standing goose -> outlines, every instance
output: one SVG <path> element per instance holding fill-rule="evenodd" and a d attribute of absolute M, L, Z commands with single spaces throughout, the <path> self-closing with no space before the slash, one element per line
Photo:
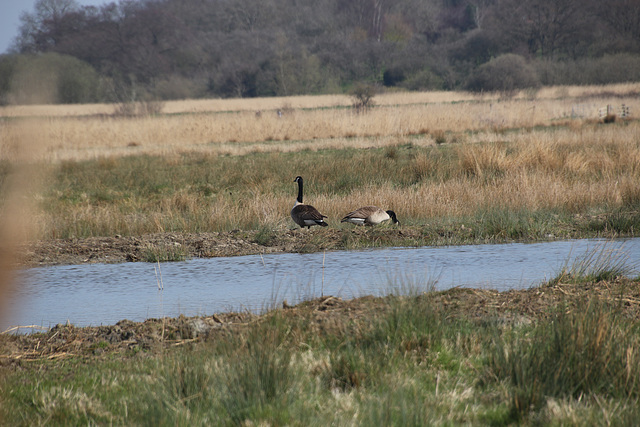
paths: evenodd
<path fill-rule="evenodd" d="M 390 219 L 395 224 L 401 225 L 400 224 L 394 211 L 390 210 L 385 211 L 377 206 L 365 206 L 347 214 L 340 222 L 349 222 L 358 225 L 364 225 L 371 226 L 379 224 Z"/>
<path fill-rule="evenodd" d="M 329 225 L 323 220 L 328 216 L 323 215 L 314 207 L 307 204 L 303 204 L 303 179 L 301 176 L 297 176 L 294 181 L 298 183 L 298 195 L 294 206 L 291 212 L 291 216 L 295 223 L 299 225 L 302 228 L 306 227 L 310 228 L 315 225 L 319 225 L 324 227 Z"/>

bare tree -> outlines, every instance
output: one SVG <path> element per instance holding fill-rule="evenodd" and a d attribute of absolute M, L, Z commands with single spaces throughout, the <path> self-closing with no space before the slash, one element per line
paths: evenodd
<path fill-rule="evenodd" d="M 33 12 L 23 12 L 20 18 L 19 34 L 15 41 L 16 46 L 20 52 L 44 51 L 47 47 L 57 45 L 64 33 L 62 30 L 65 16 L 71 12 L 75 12 L 79 10 L 79 4 L 74 0 L 36 0 Z"/>
<path fill-rule="evenodd" d="M 582 3 L 576 0 L 532 0 L 525 2 L 517 0 L 501 0 L 496 4 L 493 25 L 511 50 L 518 43 L 526 47 L 529 53 L 548 58 L 560 55 L 572 55 L 578 45 L 587 43 L 593 37 L 589 11 Z"/>
<path fill-rule="evenodd" d="M 605 2 L 596 2 L 597 7 L 596 12 L 608 25 L 611 32 L 617 34 L 621 37 L 630 39 L 629 41 L 640 45 L 640 1 L 636 0 L 612 0 Z"/>
<path fill-rule="evenodd" d="M 350 93 L 353 100 L 353 106 L 356 112 L 362 113 L 366 111 L 370 108 L 375 104 L 374 99 L 373 99 L 377 91 L 375 86 L 371 84 L 363 83 L 358 83 L 351 91 Z"/>

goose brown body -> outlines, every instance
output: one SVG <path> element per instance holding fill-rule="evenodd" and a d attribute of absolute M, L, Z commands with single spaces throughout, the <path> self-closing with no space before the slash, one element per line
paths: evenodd
<path fill-rule="evenodd" d="M 324 227 L 329 225 L 323 219 L 328 217 L 321 214 L 313 205 L 303 204 L 303 178 L 299 176 L 293 181 L 298 183 L 298 196 L 291 212 L 291 216 L 294 222 L 302 228 L 306 227 L 310 228 L 315 225 L 323 226 Z"/>
<path fill-rule="evenodd" d="M 396 224 L 400 224 L 394 211 L 390 210 L 386 211 L 376 206 L 365 206 L 348 213 L 340 222 L 347 222 L 359 225 L 373 226 L 389 220 Z"/>

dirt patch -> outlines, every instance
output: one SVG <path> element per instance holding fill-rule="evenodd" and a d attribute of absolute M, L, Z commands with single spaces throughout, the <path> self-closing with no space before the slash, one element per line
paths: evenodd
<path fill-rule="evenodd" d="M 149 319 L 143 322 L 122 321 L 113 326 L 85 327 L 81 328 L 70 325 L 58 325 L 47 332 L 28 335 L 12 335 L 7 333 L 0 335 L 0 366 L 9 366 L 35 360 L 52 360 L 71 357 L 94 357 L 104 355 L 128 357 L 143 352 L 156 352 L 175 347 L 215 339 L 222 334 L 235 333 L 273 314 L 273 310 L 263 315 L 247 313 L 222 313 L 208 316 Z M 424 294 L 417 298 L 431 298 L 434 306 L 450 318 L 458 317 L 482 324 L 527 324 L 549 315 L 558 309 L 560 301 L 564 303 L 563 308 L 569 312 L 578 301 L 596 296 L 600 299 L 614 301 L 624 314 L 636 319 L 640 316 L 640 282 L 626 279 L 606 282 L 545 286 L 524 290 L 499 291 L 458 288 L 440 292 Z M 303 317 L 311 319 L 310 325 L 321 333 L 331 334 L 340 331 L 353 324 L 371 324 L 388 310 L 393 297 L 365 297 L 349 300 L 327 296 L 302 303 L 292 307 L 284 303 L 278 312 L 290 318 Z"/>

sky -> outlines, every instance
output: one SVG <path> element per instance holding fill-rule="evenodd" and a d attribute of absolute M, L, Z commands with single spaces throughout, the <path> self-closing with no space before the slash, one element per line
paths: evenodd
<path fill-rule="evenodd" d="M 23 11 L 33 12 L 33 6 L 37 0 L 0 0 L 0 53 L 6 53 L 9 46 L 18 33 L 18 28 L 20 23 L 19 18 Z M 106 0 L 76 0 L 81 6 L 90 5 L 98 6 L 112 2 Z"/>

